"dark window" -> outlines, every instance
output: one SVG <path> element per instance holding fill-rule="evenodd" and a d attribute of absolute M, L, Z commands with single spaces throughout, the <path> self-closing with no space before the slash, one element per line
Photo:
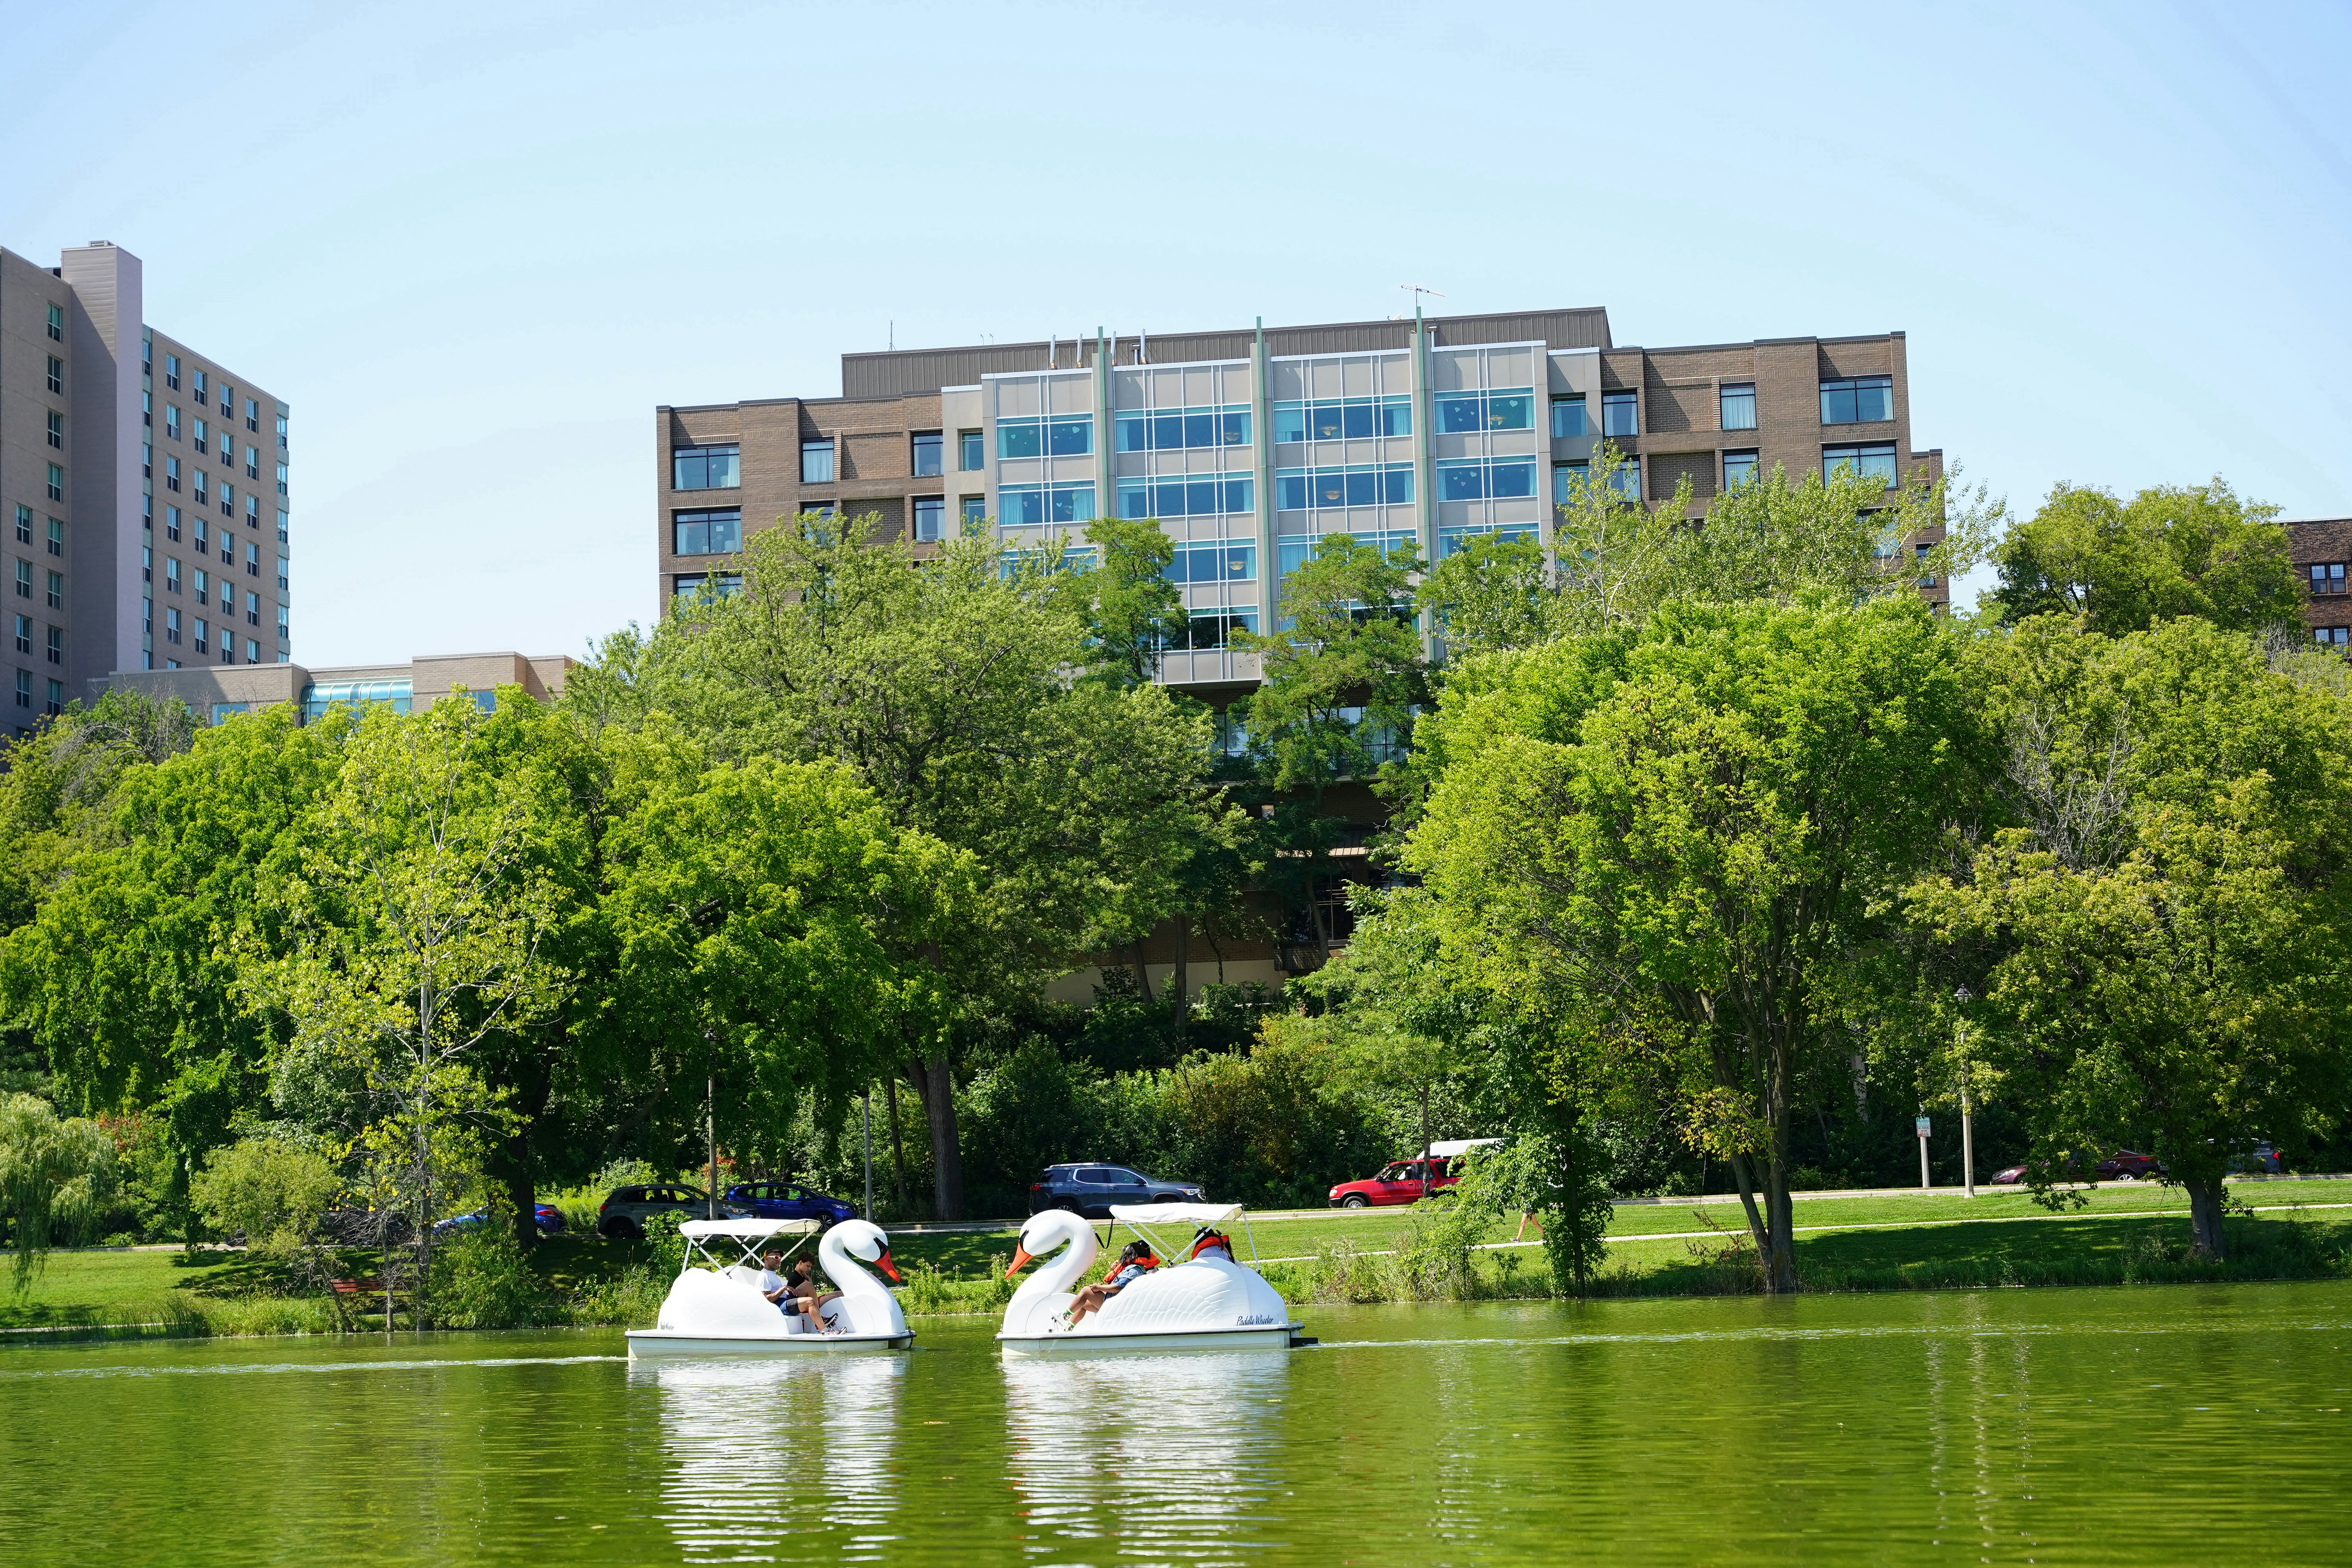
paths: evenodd
<path fill-rule="evenodd" d="M 17 596 L 29 599 L 33 596 L 33 569 L 30 562 L 19 561 L 15 563 L 15 584 Z"/>
<path fill-rule="evenodd" d="M 1823 447 L 1823 472 L 1825 478 L 1832 477 L 1842 468 L 1851 468 L 1860 474 L 1879 479 L 1886 489 L 1893 489 L 1896 482 L 1895 449 L 1892 443 L 1856 446 L 1827 447 Z"/>
<path fill-rule="evenodd" d="M 51 516 L 47 522 L 47 546 L 48 553 L 61 557 L 64 552 L 65 524 L 62 520 Z"/>
<path fill-rule="evenodd" d="M 2312 563 L 2308 568 L 2311 593 L 2315 595 L 2340 595 L 2346 591 L 2346 564 L 2342 563 Z"/>
<path fill-rule="evenodd" d="M 64 471 L 58 464 L 47 464 L 47 500 L 62 501 L 64 498 Z"/>
<path fill-rule="evenodd" d="M 51 570 L 46 574 L 46 600 L 47 606 L 53 609 L 64 609 L 64 574 Z"/>
<path fill-rule="evenodd" d="M 33 705 L 33 678 L 29 670 L 20 668 L 16 673 L 15 687 L 16 703 L 17 707 L 29 710 Z M 19 734 L 26 732 L 20 730 Z"/>
<path fill-rule="evenodd" d="M 64 362 L 56 356 L 47 356 L 47 389 L 53 394 L 63 394 Z"/>
<path fill-rule="evenodd" d="M 2352 627 L 2339 626 L 2314 628 L 2314 637 L 2316 644 L 2324 647 L 2345 647 L 2352 644 Z"/>
<path fill-rule="evenodd" d="M 20 503 L 15 507 L 15 533 L 17 543 L 29 546 L 33 541 L 33 512 L 30 508 Z"/>
<path fill-rule="evenodd" d="M 1603 393 L 1603 425 L 1601 434 L 1610 437 L 1631 437 L 1638 434 L 1638 402 L 1636 393 L 1629 392 Z"/>
<path fill-rule="evenodd" d="M 57 411 L 47 411 L 47 442 L 49 447 L 60 449 L 64 447 L 64 414 Z"/>
<path fill-rule="evenodd" d="M 919 477 L 932 477 L 941 474 L 943 464 L 943 431 L 913 431 L 911 437 L 912 475 Z"/>
<path fill-rule="evenodd" d="M 1754 384 L 1731 383 L 1721 385 L 1719 397 L 1720 427 L 1726 431 L 1757 429 L 1757 408 Z"/>
<path fill-rule="evenodd" d="M 968 495 L 960 499 L 960 520 L 961 527 L 967 531 L 976 529 L 984 522 L 986 515 L 984 495 Z"/>
<path fill-rule="evenodd" d="M 63 313 L 61 308 L 54 303 L 46 307 L 47 317 L 46 329 L 47 337 L 52 341 L 62 342 Z"/>
<path fill-rule="evenodd" d="M 730 446 L 677 448 L 673 454 L 673 489 L 684 490 L 738 487 L 740 483 L 739 447 Z"/>
<path fill-rule="evenodd" d="M 61 626 L 50 626 L 46 628 L 46 656 L 47 662 L 61 665 L 64 661 L 64 630 Z"/>
<path fill-rule="evenodd" d="M 182 535 L 182 512 L 178 507 L 166 505 L 166 539 L 173 542 L 180 542 Z"/>
<path fill-rule="evenodd" d="M 916 497 L 913 503 L 913 538 L 919 542 L 936 542 L 941 539 L 944 531 L 945 500 L 943 496 Z"/>
<path fill-rule="evenodd" d="M 15 651 L 19 655 L 28 657 L 32 654 L 34 647 L 32 633 L 33 622 L 29 616 L 19 614 L 13 616 Z"/>
<path fill-rule="evenodd" d="M 835 479 L 835 443 L 830 437 L 817 440 L 804 440 L 801 446 L 801 482 L 804 484 L 833 483 Z"/>
<path fill-rule="evenodd" d="M 740 509 L 682 511 L 674 514 L 674 554 L 729 553 L 740 549 Z"/>
<path fill-rule="evenodd" d="M 165 377 L 167 389 L 177 390 L 180 386 L 180 362 L 177 356 L 166 354 L 165 359 Z"/>
<path fill-rule="evenodd" d="M 1820 394 L 1822 424 L 1827 425 L 1892 420 L 1891 376 L 1883 375 L 1822 382 Z"/>

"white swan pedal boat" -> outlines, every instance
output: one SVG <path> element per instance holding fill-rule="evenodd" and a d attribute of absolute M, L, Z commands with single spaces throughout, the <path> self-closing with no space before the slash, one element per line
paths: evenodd
<path fill-rule="evenodd" d="M 660 1307 L 656 1327 L 626 1332 L 629 1356 L 855 1352 L 908 1349 L 914 1340 L 897 1299 L 867 1270 L 870 1264 L 897 1280 L 885 1232 L 863 1219 L 844 1220 L 823 1231 L 814 1220 L 746 1220 L 687 1221 L 678 1227 L 684 1246 L 681 1271 Z M 759 1289 L 761 1249 L 773 1238 L 793 1237 L 784 1264 L 813 1236 L 818 1236 L 817 1258 L 840 1298 L 824 1308 L 825 1330 L 810 1327 L 803 1314 L 781 1311 Z"/>
<path fill-rule="evenodd" d="M 1160 1265 L 1139 1277 L 1073 1327 L 1067 1320 L 1076 1289 L 1084 1282 L 1102 1246 L 1089 1222 L 1067 1210 L 1048 1210 L 1033 1215 L 1024 1226 L 1008 1279 L 1030 1260 L 1042 1259 L 1042 1266 L 1021 1285 L 1007 1308 L 998 1340 L 1009 1355 L 1055 1355 L 1117 1351 L 1288 1349 L 1307 1342 L 1279 1294 L 1253 1269 L 1215 1252 Z M 1145 1227 L 1192 1227 L 1195 1242 L 1243 1215 L 1241 1204 L 1157 1204 L 1111 1206 L 1110 1215 L 1149 1243 L 1162 1260 L 1181 1255 Z"/>

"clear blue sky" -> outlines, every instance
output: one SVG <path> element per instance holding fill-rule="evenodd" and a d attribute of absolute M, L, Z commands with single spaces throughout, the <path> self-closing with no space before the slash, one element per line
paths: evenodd
<path fill-rule="evenodd" d="M 592 636 L 654 614 L 653 406 L 836 390 L 841 351 L 1001 338 L 1381 317 L 1407 306 L 1402 281 L 1444 290 L 1441 311 L 1604 304 L 1619 342 L 1664 344 L 1902 329 L 1909 334 L 1914 432 L 2027 512 L 2056 479 L 2127 489 L 2222 476 L 2292 516 L 2352 514 L 2347 262 L 2352 256 L 2352 8 L 2339 5 L 1272 6 L 462 4 L 211 5 L 0 1 L 0 243 L 36 258 L 102 237 L 143 257 L 150 321 L 216 354 L 293 404 L 296 656 L 319 664 L 471 649 L 579 652 Z"/>

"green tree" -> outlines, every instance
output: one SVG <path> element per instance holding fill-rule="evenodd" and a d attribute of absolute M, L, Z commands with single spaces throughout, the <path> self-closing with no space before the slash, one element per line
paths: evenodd
<path fill-rule="evenodd" d="M 2276 506 L 2242 501 L 2219 476 L 2200 487 L 2147 487 L 2126 502 L 2104 489 L 2057 485 L 2032 519 L 2011 531 L 1992 554 L 2001 580 L 1992 600 L 2011 621 L 2041 614 L 2081 615 L 2091 631 L 2117 636 L 2181 616 L 2200 616 L 2225 628 L 2258 632 L 2295 621 L 2302 599 Z"/>
<path fill-rule="evenodd" d="M 903 957 L 932 965 L 966 1017 L 1016 1010 L 1078 955 L 1132 943 L 1176 904 L 1178 878 L 1194 847 L 1235 837 L 1234 814 L 1208 786 L 1213 752 L 1208 715 L 1160 688 L 1072 679 L 1091 659 L 1088 626 L 1053 571 L 1007 560 L 990 540 L 966 537 L 918 564 L 903 543 L 873 542 L 876 519 L 838 521 L 805 514 L 759 534 L 745 551 L 743 592 L 673 616 L 642 649 L 623 644 L 602 700 L 667 708 L 722 762 L 757 755 L 846 763 L 900 828 L 919 829 L 971 856 L 980 883 L 952 946 L 924 937 Z M 956 1033 L 924 1026 L 903 1044 L 930 1127 L 937 1205 L 944 1215 L 961 1211 L 961 1179 L 952 1080 Z"/>
<path fill-rule="evenodd" d="M 2351 1086 L 2345 1050 L 2352 945 L 2352 848 L 2345 826 L 2352 801 L 2352 713 L 2328 686 L 2273 670 L 2249 638 L 2188 617 L 2113 639 L 2047 616 L 1987 646 L 1982 656 L 1992 716 L 2011 739 L 2006 785 L 2015 823 L 1976 848 L 1960 872 L 1923 879 L 1909 893 L 1911 915 L 1974 983 L 1965 1041 L 1979 1079 L 2030 1110 L 2029 1180 L 2044 1197 L 2117 1146 L 2153 1152 L 2189 1193 L 2197 1249 L 2222 1255 L 2223 1177 L 2231 1161 L 2265 1138 L 2293 1156 L 2332 1134 Z"/>
<path fill-rule="evenodd" d="M 1484 690 L 1447 696 L 1436 721 L 1444 763 L 1403 861 L 1425 879 L 1443 944 L 1467 978 L 1541 1039 L 1561 1094 L 1661 1084 L 1689 1142 L 1731 1167 L 1771 1289 L 1793 1289 L 1790 1126 L 1802 1071 L 1824 1051 L 1829 1022 L 1860 952 L 1880 936 L 1886 904 L 1934 851 L 1950 802 L 1972 790 L 1979 752 L 1951 637 L 1914 597 L 1888 596 L 1856 605 L 1827 596 L 1794 605 L 1667 606 L 1629 639 L 1617 679 L 1601 679 L 1580 640 L 1528 653 Z"/>
<path fill-rule="evenodd" d="M 28 1094 L 0 1095 L 0 1220 L 6 1223 L 15 1258 L 15 1288 L 23 1290 L 50 1247 L 79 1238 L 103 1215 L 116 1179 L 112 1146 L 94 1121 L 59 1118 L 49 1103 Z"/>
<path fill-rule="evenodd" d="M 321 1222 L 344 1184 L 321 1152 L 271 1137 L 247 1137 L 215 1152 L 192 1183 L 192 1205 L 215 1236 L 242 1237 L 249 1251 L 280 1264 L 297 1279 L 320 1289 L 335 1275 L 339 1264 L 321 1233 Z"/>
<path fill-rule="evenodd" d="M 1085 525 L 1094 561 L 1087 569 L 1059 574 L 1055 584 L 1074 601 L 1076 613 L 1088 630 L 1089 678 L 1122 688 L 1138 688 L 1157 679 L 1163 649 L 1181 642 L 1190 626 L 1181 596 L 1169 576 L 1175 548 L 1157 521 L 1097 518 Z"/>
<path fill-rule="evenodd" d="M 1311 556 L 1284 579 L 1279 605 L 1288 625 L 1235 637 L 1236 646 L 1261 658 L 1262 683 L 1246 703 L 1250 743 L 1264 757 L 1267 783 L 1276 790 L 1319 789 L 1339 779 L 1370 779 L 1409 742 L 1417 710 L 1428 699 L 1427 673 L 1411 584 L 1423 564 L 1410 542 L 1385 553 L 1339 532 L 1318 539 Z"/>

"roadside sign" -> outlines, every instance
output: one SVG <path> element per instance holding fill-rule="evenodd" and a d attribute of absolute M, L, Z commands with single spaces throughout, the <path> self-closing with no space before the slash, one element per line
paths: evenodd
<path fill-rule="evenodd" d="M 1916 1118 L 1915 1123 L 1916 1135 L 1923 1140 L 1930 1137 L 1930 1119 L 1925 1115 Z"/>

